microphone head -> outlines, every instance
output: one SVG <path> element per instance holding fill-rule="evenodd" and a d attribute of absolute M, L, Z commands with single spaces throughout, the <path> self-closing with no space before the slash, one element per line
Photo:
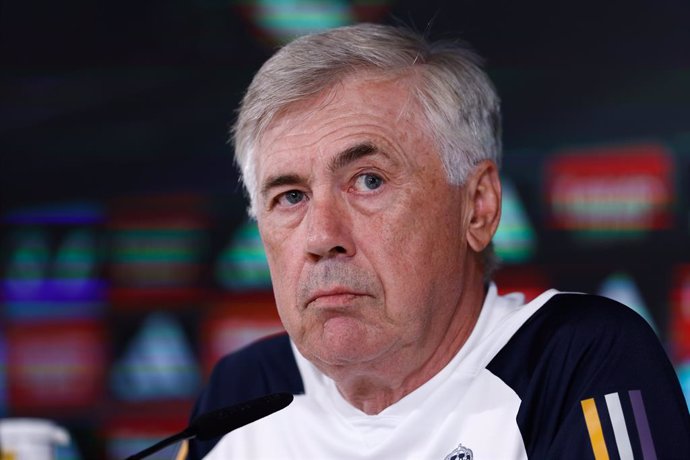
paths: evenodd
<path fill-rule="evenodd" d="M 201 440 L 207 440 L 219 437 L 236 429 L 260 419 L 286 407 L 293 401 L 293 395 L 288 393 L 274 393 L 242 403 L 205 413 L 194 419 L 186 431 Z"/>

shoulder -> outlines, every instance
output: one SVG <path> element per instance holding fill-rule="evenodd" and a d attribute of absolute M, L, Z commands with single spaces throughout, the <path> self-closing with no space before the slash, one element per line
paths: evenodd
<path fill-rule="evenodd" d="M 626 359 L 631 358 L 638 367 L 647 362 L 653 362 L 665 366 L 668 361 L 666 354 L 655 333 L 642 317 L 628 307 L 610 299 L 595 295 L 560 293 L 553 296 L 518 329 L 489 365 L 490 371 L 504 375 L 531 374 L 547 365 L 561 367 L 582 376 L 590 372 L 597 372 L 601 366 L 609 366 L 614 363 L 620 364 L 619 374 L 629 367 Z M 516 367 L 516 359 L 521 364 Z M 564 378 L 568 374 L 560 373 Z"/>
<path fill-rule="evenodd" d="M 558 293 L 549 299 L 533 316 L 526 324 L 530 322 L 536 323 L 542 321 L 555 325 L 561 325 L 566 328 L 570 327 L 575 330 L 583 328 L 584 326 L 591 327 L 598 325 L 629 327 L 645 327 L 642 318 L 630 308 L 618 302 L 608 298 L 596 295 L 572 293 Z"/>
<path fill-rule="evenodd" d="M 233 394 L 237 402 L 275 392 L 289 392 L 295 394 L 303 392 L 303 386 L 287 334 L 278 334 L 258 341 L 224 357 L 216 364 L 209 379 L 207 391 L 215 392 L 215 388 L 222 393 L 224 400 Z"/>
<path fill-rule="evenodd" d="M 650 435 L 654 440 L 661 458 L 679 458 L 674 453 L 689 451 L 690 421 L 684 399 L 673 368 L 657 336 L 643 318 L 628 307 L 607 298 L 592 295 L 559 293 L 551 298 L 520 327 L 486 368 L 518 394 L 522 404 L 516 417 L 528 453 L 535 458 L 575 458 L 574 453 L 591 451 L 584 404 L 596 404 L 600 413 L 607 445 L 612 449 L 616 444 L 613 440 L 610 412 L 617 415 L 622 410 L 626 423 L 637 419 L 634 413 L 635 398 L 644 398 L 645 418 L 649 423 Z M 633 441 L 633 452 L 640 446 Z"/>
<path fill-rule="evenodd" d="M 191 415 L 191 420 L 201 414 L 273 393 L 284 392 L 295 394 L 304 393 L 304 387 L 287 334 L 281 334 L 263 339 L 225 356 L 216 364 L 203 391 L 197 400 Z M 189 446 L 188 460 L 202 459 L 220 439 L 216 438 L 207 441 L 191 440 Z"/>
<path fill-rule="evenodd" d="M 641 385 L 653 387 L 661 374 L 667 382 L 675 379 L 675 373 L 665 351 L 655 333 L 642 317 L 629 308 L 611 299 L 593 295 L 559 293 L 551 298 L 523 324 L 501 350 L 494 357 L 487 368 L 514 389 L 523 399 L 533 391 L 540 392 L 555 389 L 555 394 L 561 394 L 560 388 L 567 388 L 573 400 L 578 401 L 595 391 L 613 391 L 620 387 L 636 388 Z M 652 379 L 650 373 L 657 375 Z"/>
<path fill-rule="evenodd" d="M 549 346 L 553 347 L 564 346 L 569 348 L 575 345 L 583 352 L 592 347 L 600 346 L 606 348 L 617 347 L 634 348 L 652 346 L 658 347 L 659 343 L 655 333 L 641 316 L 628 307 L 608 298 L 595 295 L 560 293 L 553 296 L 518 329 L 504 351 L 518 352 L 521 345 L 532 344 L 542 350 Z"/>

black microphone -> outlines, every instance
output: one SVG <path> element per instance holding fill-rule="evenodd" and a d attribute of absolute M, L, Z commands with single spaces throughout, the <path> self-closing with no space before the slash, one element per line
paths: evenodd
<path fill-rule="evenodd" d="M 182 431 L 161 441 L 150 447 L 130 456 L 125 460 L 140 460 L 180 440 L 195 438 L 202 440 L 209 440 L 223 435 L 287 407 L 293 400 L 293 395 L 288 393 L 275 393 L 203 414 L 194 419 L 190 425 Z"/>

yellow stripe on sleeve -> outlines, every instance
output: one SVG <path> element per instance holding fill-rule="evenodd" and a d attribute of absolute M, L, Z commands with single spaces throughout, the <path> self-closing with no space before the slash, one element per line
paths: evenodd
<path fill-rule="evenodd" d="M 584 416 L 594 454 L 595 460 L 609 460 L 609 457 L 598 412 L 593 398 L 590 399 L 582 400 L 581 403 Z"/>
<path fill-rule="evenodd" d="M 188 442 L 189 441 L 185 440 L 180 444 L 180 447 L 175 458 L 175 460 L 186 460 L 188 452 Z"/>

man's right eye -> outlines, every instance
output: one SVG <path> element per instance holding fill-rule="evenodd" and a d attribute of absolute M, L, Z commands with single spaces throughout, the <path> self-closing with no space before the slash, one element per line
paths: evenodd
<path fill-rule="evenodd" d="M 296 190 L 292 190 L 285 192 L 278 197 L 278 203 L 287 206 L 296 205 L 304 199 L 305 195 L 303 192 Z"/>

